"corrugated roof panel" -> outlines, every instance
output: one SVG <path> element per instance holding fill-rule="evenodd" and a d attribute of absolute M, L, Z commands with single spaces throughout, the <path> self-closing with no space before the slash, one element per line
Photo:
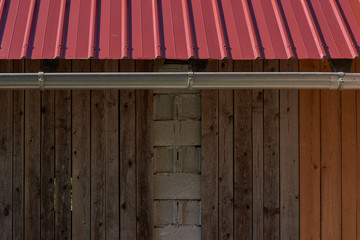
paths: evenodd
<path fill-rule="evenodd" d="M 190 58 L 211 59 L 254 59 L 259 57 L 268 59 L 309 58 L 352 58 L 359 57 L 360 27 L 360 2 L 355 0 L 188 0 L 42 0 L 1 0 L 0 5 L 1 22 L 0 41 L 0 59 L 41 58 L 56 58 L 85 59 L 89 58 L 112 59 L 130 58 L 139 59 L 154 59 L 159 57 L 171 59 L 186 59 Z"/>

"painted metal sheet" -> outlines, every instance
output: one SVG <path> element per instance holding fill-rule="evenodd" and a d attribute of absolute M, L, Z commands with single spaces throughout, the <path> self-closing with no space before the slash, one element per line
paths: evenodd
<path fill-rule="evenodd" d="M 103 59 L 120 59 L 124 58 L 143 59 L 165 58 L 170 59 L 187 59 L 191 58 L 208 59 L 252 59 L 261 58 L 268 59 L 309 58 L 313 59 L 328 58 L 352 58 L 359 57 L 360 28 L 360 2 L 356 0 L 191 0 L 44 0 L 0 0 L 0 59 L 18 59 L 22 58 L 45 59 L 59 58 L 76 59 L 98 58 Z"/>

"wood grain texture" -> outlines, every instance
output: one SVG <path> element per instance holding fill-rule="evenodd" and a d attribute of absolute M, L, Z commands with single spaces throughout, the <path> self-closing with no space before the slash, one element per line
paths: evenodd
<path fill-rule="evenodd" d="M 355 128 L 357 130 L 356 101 L 356 90 L 341 91 L 341 132 L 341 155 L 342 159 L 341 164 L 342 174 L 341 172 L 342 198 L 341 204 L 342 206 L 342 239 L 346 239 L 353 240 L 357 239 L 357 214 L 355 210 L 357 209 L 356 202 L 354 195 L 357 191 L 357 171 L 356 167 L 357 163 L 357 152 L 356 145 L 357 141 Z"/>
<path fill-rule="evenodd" d="M 326 90 L 322 90 L 321 93 L 321 233 L 322 239 L 341 239 L 341 132 L 340 99 L 340 93 L 336 91 Z"/>
<path fill-rule="evenodd" d="M 234 90 L 234 239 L 244 239 L 242 240 L 252 239 L 252 204 L 253 206 L 252 197 L 253 192 L 252 169 L 252 115 L 252 90 Z M 251 61 L 234 61 L 234 71 L 241 72 L 251 72 Z"/>
<path fill-rule="evenodd" d="M 153 92 L 149 90 L 140 90 L 136 92 L 136 145 L 137 181 L 137 239 L 142 240 L 149 240 L 153 239 L 153 227 L 154 225 L 153 214 L 153 141 Z M 143 60 L 136 60 L 136 71 L 153 71 L 153 61 Z"/>
<path fill-rule="evenodd" d="M 233 201 L 234 197 L 233 182 L 234 177 L 233 174 L 233 142 L 234 108 L 234 90 L 219 90 L 219 239 L 233 239 L 234 235 L 233 220 L 234 220 L 233 211 Z M 228 59 L 219 61 L 219 71 L 224 72 L 233 72 L 233 61 Z"/>
<path fill-rule="evenodd" d="M 55 93 L 55 103 L 56 107 L 55 112 L 55 165 L 56 191 L 55 230 L 55 235 L 56 239 L 71 239 L 71 186 L 72 188 L 71 179 L 71 92 L 68 90 L 57 90 Z"/>
<path fill-rule="evenodd" d="M 14 94 L 13 111 L 14 112 L 13 119 L 13 178 L 13 189 L 12 187 L 13 195 L 13 217 L 12 221 L 13 227 L 13 239 L 16 240 L 24 239 L 24 208 L 25 204 L 24 199 L 24 180 L 25 176 L 24 163 L 25 165 L 24 156 L 25 141 L 24 136 L 24 118 L 25 104 L 24 97 L 25 99 L 24 90 L 15 90 L 13 94 Z"/>
<path fill-rule="evenodd" d="M 13 91 L 9 90 L 1 90 L 0 93 L 0 157 L 0 227 L 0 238 L 5 240 L 12 239 L 12 217 L 13 213 L 12 208 L 12 157 L 13 153 L 12 148 L 12 144 L 13 106 Z"/>
<path fill-rule="evenodd" d="M 90 168 L 91 164 L 90 159 L 90 90 L 73 90 L 72 93 L 72 174 L 73 178 L 72 187 L 73 206 L 72 217 L 72 239 L 82 239 L 86 240 L 90 239 Z M 78 72 L 82 71 L 89 72 L 90 70 L 90 66 L 89 62 L 82 60 L 73 60 L 72 65 L 72 72 Z"/>
<path fill-rule="evenodd" d="M 320 202 L 320 122 L 320 90 L 299 90 L 299 108 L 300 160 L 300 239 L 305 240 L 311 239 L 320 240 L 321 232 L 320 212 L 321 207 Z M 320 62 L 311 60 L 299 60 L 299 72 L 316 71 L 320 71 Z"/>
<path fill-rule="evenodd" d="M 299 239 L 299 181 L 299 111 L 298 90 L 280 90 L 280 235 L 281 239 L 287 239 L 292 240 Z M 298 71 L 298 61 L 294 59 L 290 60 L 280 60 L 280 71 L 287 72 L 294 72 Z"/>
<path fill-rule="evenodd" d="M 135 101 L 135 90 L 120 90 L 120 97 L 119 107 L 120 111 L 120 122 L 119 127 L 120 141 L 119 145 L 120 151 L 120 215 L 121 218 L 120 223 L 120 239 L 136 240 L 136 194 L 137 190 L 136 181 L 136 136 Z M 131 60 L 121 60 L 120 71 L 129 72 L 135 71 L 135 62 Z"/>
<path fill-rule="evenodd" d="M 219 141 L 218 137 L 219 131 L 218 121 L 219 113 L 218 104 L 219 98 L 217 90 L 202 90 L 201 94 L 202 96 L 201 105 L 202 113 L 201 117 L 202 121 L 201 165 L 202 191 L 201 199 L 203 199 L 201 207 L 202 239 L 218 239 L 218 160 L 219 148 L 218 150 Z"/>
<path fill-rule="evenodd" d="M 25 93 L 25 239 L 40 239 L 40 197 L 41 193 L 40 172 L 40 163 L 41 159 L 40 148 L 40 117 L 41 106 L 40 103 L 40 91 L 36 90 L 26 90 Z M 25 66 L 26 72 L 39 72 L 41 65 L 41 60 L 35 60 L 30 62 L 26 61 Z"/>
<path fill-rule="evenodd" d="M 233 168 L 233 120 L 234 116 L 233 111 L 233 105 L 234 101 L 233 90 L 220 90 L 219 93 L 219 239 L 233 239 Z"/>
<path fill-rule="evenodd" d="M 279 90 L 264 90 L 264 168 L 264 239 L 279 239 L 280 235 L 280 228 L 279 224 L 280 216 L 280 211 L 279 207 L 280 201 L 279 197 L 280 193 L 279 184 L 280 184 L 279 153 Z M 279 64 L 278 60 L 264 60 L 264 71 L 274 72 L 279 70 Z"/>
<path fill-rule="evenodd" d="M 54 199 L 55 189 L 54 183 L 55 163 L 55 92 L 53 91 L 43 91 L 41 97 L 41 166 L 41 235 L 42 239 L 54 239 L 55 225 Z"/>
<path fill-rule="evenodd" d="M 253 239 L 263 239 L 264 223 L 264 216 L 263 212 L 264 206 L 264 193 L 263 195 L 264 187 L 263 183 L 264 179 L 264 168 L 263 150 L 264 146 L 263 139 L 263 123 L 263 115 L 264 107 L 263 90 L 253 90 L 252 95 L 252 127 L 253 135 L 252 139 L 253 155 L 253 174 L 252 172 L 253 178 Z M 252 71 L 257 72 L 263 72 L 263 60 L 254 60 L 252 63 Z"/>

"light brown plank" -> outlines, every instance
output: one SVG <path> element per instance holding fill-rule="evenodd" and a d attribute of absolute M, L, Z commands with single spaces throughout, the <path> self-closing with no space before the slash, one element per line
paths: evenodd
<path fill-rule="evenodd" d="M 72 239 L 81 239 L 86 240 L 90 239 L 90 161 L 90 90 L 73 90 L 72 93 L 72 177 L 72 202 L 73 206 L 72 217 Z M 82 71 L 89 72 L 90 70 L 90 63 L 86 60 L 72 60 L 72 72 L 78 72 Z"/>
<path fill-rule="evenodd" d="M 136 156 L 136 146 L 135 103 L 135 90 L 121 90 L 120 93 L 120 130 L 119 128 L 120 134 L 120 210 L 121 224 L 120 239 L 123 239 L 136 240 Z M 132 60 L 121 60 L 120 71 L 127 72 L 135 72 L 135 62 Z"/>
<path fill-rule="evenodd" d="M 280 193 L 279 184 L 280 184 L 279 157 L 279 90 L 264 90 L 264 164 L 264 239 L 279 239 L 280 231 L 279 221 L 280 219 L 280 211 L 279 207 L 280 201 L 279 197 Z M 264 71 L 267 72 L 279 71 L 279 60 L 264 60 Z"/>
<path fill-rule="evenodd" d="M 0 238 L 5 240 L 12 239 L 12 173 L 12 138 L 13 112 L 13 90 L 1 90 L 0 93 L 0 160 L 0 225 Z"/>
<path fill-rule="evenodd" d="M 321 207 L 320 202 L 320 90 L 299 90 L 299 121 L 300 161 L 300 239 L 305 240 L 311 239 L 320 240 L 320 211 Z M 316 71 L 320 71 L 320 61 L 306 60 L 299 60 L 299 72 Z"/>
<path fill-rule="evenodd" d="M 356 201 L 354 194 L 357 190 L 357 173 L 356 166 L 357 162 L 356 137 L 356 131 L 353 130 L 357 128 L 356 117 L 356 90 L 341 91 L 341 118 L 342 120 L 341 125 L 342 129 L 341 138 L 342 167 L 341 165 L 342 173 L 342 181 L 341 179 L 342 190 L 342 239 L 356 240 L 357 235 L 356 230 L 357 226 Z"/>
<path fill-rule="evenodd" d="M 299 111 L 298 90 L 280 90 L 280 205 L 280 235 L 281 239 L 299 239 L 299 191 L 299 121 Z M 285 72 L 294 72 L 298 71 L 298 60 L 293 59 L 291 60 L 280 60 L 280 71 Z"/>
<path fill-rule="evenodd" d="M 263 90 L 253 90 L 252 95 L 252 130 L 253 138 L 252 136 L 253 160 L 253 239 L 263 239 L 264 221 L 263 206 L 264 208 L 263 179 L 264 181 L 263 174 L 264 169 L 263 166 L 263 150 L 264 146 L 263 139 L 263 113 L 264 109 L 263 102 Z M 252 62 L 252 72 L 263 72 L 263 60 L 256 60 Z"/>
<path fill-rule="evenodd" d="M 40 162 L 41 158 L 40 153 L 40 122 L 40 112 L 41 108 L 40 101 L 40 90 L 26 90 L 25 93 L 25 239 L 40 239 L 40 196 L 41 192 L 40 171 Z M 28 61 L 28 59 L 25 63 L 26 72 L 39 72 L 41 65 L 41 60 L 36 60 Z"/>
<path fill-rule="evenodd" d="M 153 239 L 153 228 L 154 224 L 153 217 L 153 119 L 153 93 L 149 90 L 140 90 L 136 92 L 136 140 L 137 184 L 137 240 Z M 153 71 L 153 62 L 145 60 L 136 60 L 136 71 Z"/>
<path fill-rule="evenodd" d="M 202 239 L 218 239 L 218 157 L 219 151 L 218 147 L 219 143 L 218 134 L 219 129 L 218 122 L 218 112 L 219 114 L 218 104 L 219 98 L 217 90 L 202 90 L 201 94 L 202 100 L 201 106 L 202 112 L 202 138 L 201 161 L 202 195 L 201 212 L 202 234 Z"/>
<path fill-rule="evenodd" d="M 321 93 L 321 235 L 323 239 L 341 239 L 341 132 L 340 99 L 340 93 L 336 91 L 322 90 Z"/>
<path fill-rule="evenodd" d="M 219 93 L 219 239 L 233 239 L 234 235 L 233 222 L 233 201 L 234 197 L 233 182 L 234 177 L 233 174 L 233 126 L 234 112 L 233 114 L 234 96 L 233 90 L 220 90 Z M 233 72 L 233 61 L 228 59 L 219 61 L 219 71 L 226 72 Z"/>
<path fill-rule="evenodd" d="M 252 204 L 253 206 L 252 197 L 252 151 L 252 90 L 235 90 L 234 93 L 234 239 L 252 239 Z M 251 61 L 234 61 L 234 71 L 239 72 L 251 72 Z"/>
<path fill-rule="evenodd" d="M 54 208 L 54 201 L 55 187 L 54 183 L 55 163 L 55 140 L 54 136 L 55 132 L 55 121 L 54 117 L 55 107 L 55 95 L 54 91 L 43 91 L 41 97 L 41 119 L 42 123 L 41 128 L 41 235 L 42 239 L 50 239 L 54 238 L 55 215 Z"/>

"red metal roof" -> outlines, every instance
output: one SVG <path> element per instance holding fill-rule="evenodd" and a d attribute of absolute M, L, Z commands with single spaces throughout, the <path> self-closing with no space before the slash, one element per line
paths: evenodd
<path fill-rule="evenodd" d="M 193 57 L 203 59 L 254 59 L 259 57 L 269 59 L 285 59 L 293 57 L 301 59 L 308 58 L 318 59 L 323 57 L 334 58 L 354 58 L 359 56 L 360 28 L 360 0 L 354 0 L 70 0 L 0 0 L 1 27 L 0 38 L 0 59 L 9 59 L 29 58 L 38 59 L 50 59 L 58 57 L 73 59 L 91 58 L 112 59 L 130 58 L 139 59 L 153 59 L 159 57 L 171 59 L 187 59 Z"/>

